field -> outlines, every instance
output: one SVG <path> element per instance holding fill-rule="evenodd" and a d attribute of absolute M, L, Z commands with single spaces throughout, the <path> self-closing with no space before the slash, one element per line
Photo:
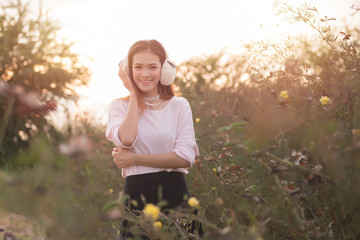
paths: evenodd
<path fill-rule="evenodd" d="M 309 40 L 294 38 L 280 44 L 260 42 L 244 45 L 244 53 L 233 56 L 226 51 L 197 57 L 184 62 L 178 68 L 176 83 L 178 95 L 187 98 L 192 107 L 195 131 L 200 154 L 186 179 L 191 195 L 199 201 L 183 211 L 174 211 L 168 215 L 160 214 L 155 223 L 143 214 L 136 216 L 127 212 L 123 202 L 122 192 L 124 181 L 112 160 L 111 152 L 113 145 L 105 139 L 105 126 L 97 123 L 88 115 L 77 116 L 77 122 L 71 122 L 60 132 L 42 120 L 43 109 L 27 109 L 29 113 L 19 112 L 19 105 L 26 94 L 16 92 L 12 86 L 0 85 L 2 116 L 1 138 L 0 203 L 0 238 L 9 231 L 21 239 L 118 239 L 122 219 L 129 219 L 137 223 L 139 228 L 133 228 L 134 234 L 144 231 L 153 239 L 199 239 L 198 235 L 190 236 L 182 225 L 188 221 L 201 221 L 204 231 L 203 239 L 360 239 L 360 233 L 360 105 L 360 62 L 359 29 L 350 29 L 345 33 L 330 28 L 332 19 L 320 19 L 322 24 L 319 28 L 312 24 L 316 16 L 316 9 L 304 8 L 293 11 L 285 9 L 295 19 L 311 26 L 317 34 Z M 47 110 L 52 111 L 51 102 L 47 102 Z M 194 207 L 198 213 L 193 215 Z"/>

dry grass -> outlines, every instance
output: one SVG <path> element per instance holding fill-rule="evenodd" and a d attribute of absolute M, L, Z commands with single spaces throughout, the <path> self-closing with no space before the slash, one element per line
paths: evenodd
<path fill-rule="evenodd" d="M 0 227 L 3 231 L 0 234 L 0 239 L 4 238 L 5 233 L 9 232 L 13 234 L 18 238 L 24 240 L 41 240 L 45 239 L 45 228 L 41 226 L 36 222 L 26 218 L 21 215 L 8 212 L 0 209 Z"/>

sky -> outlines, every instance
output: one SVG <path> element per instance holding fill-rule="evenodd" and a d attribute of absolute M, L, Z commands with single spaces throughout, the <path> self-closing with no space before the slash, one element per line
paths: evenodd
<path fill-rule="evenodd" d="M 44 10 L 49 10 L 49 17 L 57 21 L 61 28 L 58 34 L 58 38 L 76 42 L 71 51 L 81 54 L 83 63 L 93 72 L 89 86 L 77 89 L 81 97 L 79 104 L 80 111 L 87 111 L 98 119 L 106 117 L 109 104 L 113 99 L 125 96 L 127 92 L 117 74 L 117 63 L 125 57 L 129 48 L 134 42 L 144 39 L 156 39 L 162 43 L 169 54 L 169 58 L 177 64 L 190 58 L 215 53 L 226 47 L 230 51 L 235 52 L 246 42 L 262 40 L 275 40 L 306 31 L 305 25 L 288 23 L 280 16 L 276 16 L 272 4 L 272 0 L 163 0 L 38 0 L 31 0 L 31 7 L 36 11 L 40 2 Z M 306 1 L 308 5 L 317 7 L 321 17 L 327 16 L 337 18 L 338 23 L 344 21 L 352 23 L 360 21 L 360 13 L 353 15 L 354 11 L 349 7 L 360 1 L 354 0 L 314 0 Z M 296 6 L 301 4 L 305 1 L 291 0 L 291 4 Z"/>

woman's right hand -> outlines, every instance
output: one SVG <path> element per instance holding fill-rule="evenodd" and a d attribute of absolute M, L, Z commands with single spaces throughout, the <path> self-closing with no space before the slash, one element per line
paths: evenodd
<path fill-rule="evenodd" d="M 129 167 L 134 165 L 133 161 L 133 157 L 136 155 L 133 153 L 128 149 L 119 147 L 115 147 L 112 152 L 113 160 L 117 167 L 120 168 L 124 168 Z"/>
<path fill-rule="evenodd" d="M 128 67 L 127 63 L 124 63 L 124 61 L 121 61 L 119 65 L 119 68 L 118 75 L 122 81 L 124 85 L 128 90 L 131 93 L 133 89 L 132 84 L 132 83 L 128 74 Z"/>

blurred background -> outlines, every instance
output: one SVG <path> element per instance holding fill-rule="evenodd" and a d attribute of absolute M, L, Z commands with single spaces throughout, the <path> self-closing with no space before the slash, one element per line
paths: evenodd
<path fill-rule="evenodd" d="M 89 112 L 102 122 L 107 113 L 107 106 L 113 99 L 127 95 L 127 91 L 117 76 L 117 63 L 127 55 L 127 51 L 134 42 L 143 39 L 158 39 L 166 48 L 170 58 L 177 64 L 196 56 L 215 53 L 224 50 L 229 53 L 240 53 L 244 44 L 253 41 L 264 41 L 281 42 L 289 36 L 304 35 L 313 35 L 312 29 L 305 29 L 299 24 L 292 23 L 284 20 L 283 16 L 277 16 L 273 6 L 274 2 L 270 0 L 240 1 L 234 0 L 227 0 L 223 2 L 215 0 L 207 1 L 192 1 L 188 0 L 177 2 L 161 0 L 151 1 L 142 0 L 126 1 L 93 1 L 79 0 L 71 1 L 48 0 L 44 1 L 31 1 L 30 8 L 35 14 L 39 7 L 49 11 L 48 15 L 62 28 L 57 32 L 58 38 L 74 43 L 72 50 L 81 55 L 81 62 L 90 69 L 92 73 L 91 80 L 87 87 L 80 87 L 75 90 L 80 94 L 79 105 L 79 110 Z M 360 19 L 350 7 L 354 4 L 353 0 L 340 1 L 336 0 L 316 0 L 309 2 L 309 6 L 317 6 L 320 16 L 330 16 L 337 19 L 336 25 L 343 24 L 353 26 L 360 24 Z M 295 8 L 301 5 L 304 1 L 290 1 L 291 6 Z"/>
<path fill-rule="evenodd" d="M 184 219 L 201 221 L 204 229 L 204 239 L 360 239 L 360 233 L 360 55 L 360 2 L 355 0 L 327 0 L 299 1 L 265 0 L 243 1 L 238 0 L 206 1 L 147 1 L 23 0 L 4 0 L 0 5 L 0 239 L 120 239 L 119 231 L 123 218 L 137 223 L 131 230 L 136 236 L 144 231 L 152 239 L 201 239 L 198 235 L 190 235 L 184 226 Z M 177 66 L 175 84 L 176 94 L 187 98 L 192 108 L 197 143 L 201 152 L 186 178 L 191 195 L 198 199 L 199 204 L 160 216 L 156 225 L 141 214 L 136 217 L 127 211 L 122 193 L 124 181 L 111 156 L 113 144 L 104 138 L 110 101 L 128 94 L 117 75 L 117 65 L 126 55 L 130 45 L 141 39 L 157 39 L 162 43 Z M 194 206 L 199 214 L 194 215 Z"/>

